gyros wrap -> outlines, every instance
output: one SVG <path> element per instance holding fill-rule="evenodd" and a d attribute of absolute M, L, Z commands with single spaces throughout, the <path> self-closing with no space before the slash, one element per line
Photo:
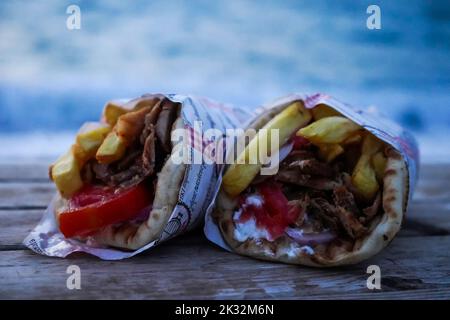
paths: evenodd
<path fill-rule="evenodd" d="M 27 246 L 36 252 L 51 256 L 64 257 L 73 252 L 80 251 L 87 252 L 103 259 L 120 259 L 127 258 L 197 226 L 211 207 L 218 190 L 223 166 L 213 161 L 196 163 L 189 161 L 189 156 L 202 154 L 192 137 L 202 139 L 203 130 L 216 128 L 224 132 L 226 128 L 232 128 L 238 125 L 237 117 L 246 113 L 236 114 L 233 109 L 207 99 L 189 96 L 156 94 L 143 96 L 137 99 L 113 101 L 106 104 L 101 122 L 87 124 L 82 127 L 69 151 L 57 160 L 50 168 L 50 178 L 55 183 L 58 193 L 48 208 L 42 220 L 24 241 Z M 199 128 L 197 122 L 203 124 Z"/>
<path fill-rule="evenodd" d="M 392 134 L 402 130 L 393 124 L 372 120 L 371 116 L 323 95 L 308 96 L 294 95 L 274 103 L 247 127 L 257 129 L 257 134 L 225 172 L 221 189 L 216 201 L 216 207 L 205 227 L 207 237 L 225 248 L 244 255 L 261 259 L 311 266 L 324 267 L 358 263 L 376 254 L 389 244 L 398 232 L 403 221 L 410 192 L 410 184 L 414 184 L 417 154 L 414 142 L 407 136 Z M 268 151 L 272 161 L 279 161 L 278 171 L 269 175 L 261 175 L 261 164 L 239 164 L 239 160 L 248 159 L 248 154 L 267 136 L 262 129 L 279 129 L 279 148 Z M 224 242 L 217 236 L 217 226 Z"/>

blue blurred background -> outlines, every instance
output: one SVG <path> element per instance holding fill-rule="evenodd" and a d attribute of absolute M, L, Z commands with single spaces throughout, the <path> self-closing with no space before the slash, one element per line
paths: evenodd
<path fill-rule="evenodd" d="M 326 0 L 302 1 L 257 0 L 201 1 L 68 1 L 15 1 L 5 0 L 0 2 L 0 145 L 0 156 L 16 155 L 29 156 L 53 155 L 66 148 L 72 134 L 84 121 L 97 119 L 105 102 L 111 98 L 132 97 L 147 92 L 173 92 L 206 95 L 214 99 L 251 108 L 291 92 L 324 92 L 360 107 L 374 106 L 412 130 L 419 139 L 422 150 L 428 160 L 444 158 L 450 149 L 446 139 L 450 133 L 450 2 L 446 0 L 382 1 Z M 73 3 L 81 8 L 81 30 L 66 29 L 66 9 Z M 381 7 L 381 30 L 369 30 L 366 26 L 367 8 L 372 3 Z"/>

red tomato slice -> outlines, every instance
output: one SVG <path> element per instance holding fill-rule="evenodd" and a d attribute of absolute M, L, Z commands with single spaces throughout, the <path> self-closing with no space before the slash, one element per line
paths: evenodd
<path fill-rule="evenodd" d="M 241 214 L 240 222 L 245 222 L 252 216 L 255 218 L 257 226 L 266 229 L 269 233 L 273 240 L 284 234 L 286 228 L 298 218 L 300 211 L 297 207 L 293 207 L 289 206 L 287 197 L 283 193 L 280 185 L 272 181 L 262 183 L 258 186 L 257 191 L 263 199 L 263 205 L 259 206 L 244 204 L 246 203 L 245 198 L 240 199 L 240 204 L 243 211 Z"/>
<path fill-rule="evenodd" d="M 272 217 L 277 216 L 283 213 L 287 213 L 288 209 L 288 201 L 283 193 L 279 184 L 275 183 L 264 183 L 259 188 L 259 192 L 263 197 L 265 206 Z"/>
<path fill-rule="evenodd" d="M 86 186 L 74 195 L 69 201 L 68 210 L 58 214 L 59 225 L 62 233 L 68 238 L 76 236 L 86 236 L 98 230 L 103 227 L 135 218 L 141 211 L 152 203 L 153 199 L 153 191 L 146 184 L 142 184 L 120 191 L 110 188 L 90 185 Z"/>

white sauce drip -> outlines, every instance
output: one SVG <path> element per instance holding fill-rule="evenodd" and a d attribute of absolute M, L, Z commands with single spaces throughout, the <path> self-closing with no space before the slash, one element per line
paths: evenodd
<path fill-rule="evenodd" d="M 250 238 L 261 239 L 272 240 L 267 230 L 263 228 L 258 228 L 256 224 L 256 221 L 253 217 L 243 223 L 236 223 L 236 226 L 234 231 L 234 235 L 235 239 L 241 242 L 243 242 Z"/>

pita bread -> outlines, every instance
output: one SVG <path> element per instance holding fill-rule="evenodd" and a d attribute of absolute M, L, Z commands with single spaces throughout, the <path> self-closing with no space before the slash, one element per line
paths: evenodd
<path fill-rule="evenodd" d="M 408 174 L 405 162 L 398 152 L 392 148 L 388 148 L 387 155 L 388 159 L 383 182 L 382 204 L 383 214 L 372 220 L 368 227 L 369 231 L 364 237 L 357 239 L 349 249 L 348 245 L 324 244 L 315 246 L 313 252 L 295 242 L 287 237 L 282 237 L 272 242 L 262 239 L 248 239 L 243 242 L 237 241 L 234 236 L 235 226 L 233 219 L 233 215 L 237 207 L 237 200 L 230 198 L 223 190 L 219 193 L 213 216 L 218 225 L 224 239 L 233 250 L 240 254 L 264 260 L 276 261 L 294 264 L 319 267 L 329 267 L 342 265 L 355 264 L 367 259 L 379 252 L 390 243 L 400 229 L 404 217 L 409 189 L 408 181 Z M 266 112 L 260 115 L 257 120 L 253 122 L 254 128 L 260 128 L 277 113 L 281 111 L 285 106 L 276 108 L 275 114 Z"/>

